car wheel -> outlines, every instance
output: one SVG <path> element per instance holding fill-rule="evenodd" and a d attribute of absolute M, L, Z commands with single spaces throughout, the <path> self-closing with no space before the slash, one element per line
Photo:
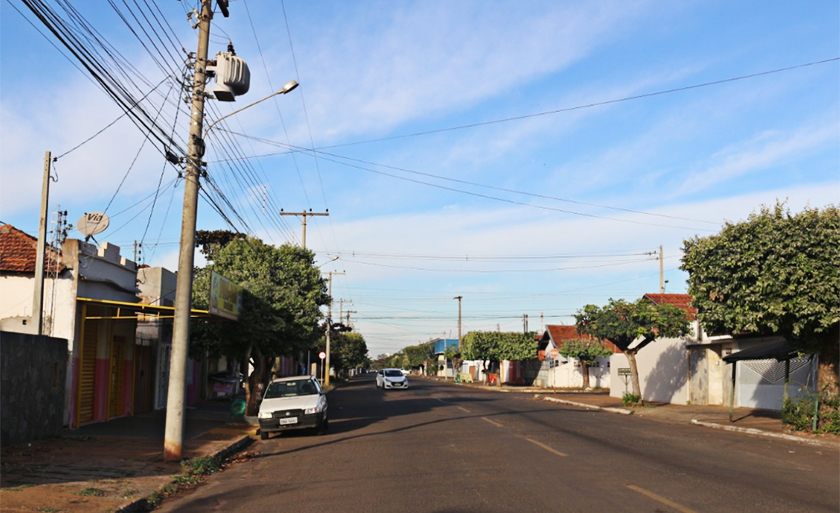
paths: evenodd
<path fill-rule="evenodd" d="M 260 432 L 260 436 L 261 440 L 267 440 L 269 437 L 269 433 L 261 430 Z"/>

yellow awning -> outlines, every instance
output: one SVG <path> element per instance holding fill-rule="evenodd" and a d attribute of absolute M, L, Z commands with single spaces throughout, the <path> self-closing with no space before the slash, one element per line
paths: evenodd
<path fill-rule="evenodd" d="M 85 319 L 138 319 L 136 314 L 141 313 L 145 315 L 153 316 L 159 319 L 174 318 L 175 307 L 158 305 L 150 305 L 146 304 L 78 297 L 77 300 L 88 304 L 92 304 L 104 306 L 116 307 L 118 311 L 116 316 L 86 316 Z M 205 310 L 191 309 L 191 317 L 195 317 L 210 316 L 209 311 Z M 134 315 L 122 315 L 124 309 Z"/>

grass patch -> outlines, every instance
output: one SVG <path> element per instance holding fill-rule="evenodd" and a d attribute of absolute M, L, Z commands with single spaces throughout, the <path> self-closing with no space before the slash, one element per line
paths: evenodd
<path fill-rule="evenodd" d="M 211 457 L 196 457 L 182 462 L 182 467 L 186 470 L 189 475 L 196 476 L 210 475 L 219 471 L 221 467 L 218 461 Z"/>
<path fill-rule="evenodd" d="M 102 497 L 106 496 L 106 492 L 100 489 L 92 487 L 88 487 L 76 492 L 77 495 L 84 496 L 89 496 Z"/>
<path fill-rule="evenodd" d="M 7 492 L 20 492 L 27 488 L 29 488 L 34 486 L 36 485 L 32 483 L 22 482 L 23 483 L 16 484 L 16 486 L 8 488 L 4 488 L 0 491 Z"/>

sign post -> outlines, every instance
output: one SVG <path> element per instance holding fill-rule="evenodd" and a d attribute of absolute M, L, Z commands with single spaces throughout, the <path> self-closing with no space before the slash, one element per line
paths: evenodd
<path fill-rule="evenodd" d="M 630 368 L 617 368 L 619 378 L 621 378 L 625 385 L 625 393 L 628 392 L 627 388 L 630 380 L 631 372 Z"/>
<path fill-rule="evenodd" d="M 318 356 L 321 361 L 321 375 L 322 373 L 321 379 L 321 383 L 324 384 L 324 378 L 325 372 L 324 365 L 324 361 L 326 357 L 326 352 L 322 351 L 320 351 Z"/>

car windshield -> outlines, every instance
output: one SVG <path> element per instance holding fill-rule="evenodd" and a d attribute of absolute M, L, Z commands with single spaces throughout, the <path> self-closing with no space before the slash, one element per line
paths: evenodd
<path fill-rule="evenodd" d="M 403 376 L 402 372 L 399 370 L 385 370 L 384 372 L 385 376 L 390 377 L 399 377 Z"/>
<path fill-rule="evenodd" d="M 270 383 L 266 391 L 264 398 L 268 399 L 275 398 L 314 395 L 318 394 L 317 387 L 313 381 L 306 379 L 307 380 L 284 381 L 279 381 Z"/>

